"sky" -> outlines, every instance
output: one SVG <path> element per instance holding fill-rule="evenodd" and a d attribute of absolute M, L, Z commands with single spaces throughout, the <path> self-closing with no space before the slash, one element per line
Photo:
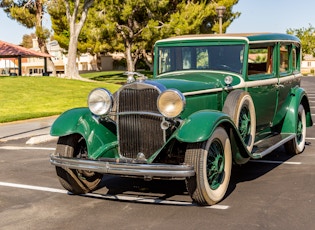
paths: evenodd
<path fill-rule="evenodd" d="M 241 16 L 233 21 L 226 31 L 227 33 L 258 32 L 274 32 L 285 33 L 287 29 L 291 29 L 308 28 L 310 24 L 315 27 L 315 0 L 239 0 L 239 3 L 233 7 L 233 12 L 241 12 Z M 0 40 L 15 44 L 20 44 L 22 41 L 23 34 L 29 34 L 34 33 L 35 29 L 27 29 L 16 22 L 8 18 L 1 8 L 0 11 Z M 47 14 L 44 20 L 44 26 L 49 26 L 49 17 Z"/>

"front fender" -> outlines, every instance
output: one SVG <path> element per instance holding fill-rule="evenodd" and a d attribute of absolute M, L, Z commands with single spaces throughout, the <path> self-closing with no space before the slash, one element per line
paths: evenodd
<path fill-rule="evenodd" d="M 65 136 L 73 134 L 79 134 L 85 138 L 87 146 L 89 155 L 90 158 L 95 159 L 102 157 L 114 157 L 118 155 L 117 150 L 117 143 L 116 126 L 114 122 L 108 121 L 104 121 L 100 122 L 94 118 L 88 108 L 74 108 L 76 109 L 69 110 L 60 115 L 53 124 L 50 132 L 52 136 Z"/>
<path fill-rule="evenodd" d="M 225 129 L 231 141 L 234 162 L 238 164 L 244 164 L 249 160 L 251 155 L 248 151 L 239 133 L 230 117 L 226 114 L 219 111 L 208 110 L 204 110 L 192 114 L 179 128 L 175 134 L 174 132 L 174 137 L 178 140 L 182 142 L 190 143 L 199 142 L 205 141 L 209 139 L 213 133 L 216 127 L 221 126 Z"/>
<path fill-rule="evenodd" d="M 300 104 L 302 104 L 305 110 L 306 116 L 306 123 L 307 127 L 309 127 L 313 125 L 310 108 L 308 98 L 306 93 L 304 89 L 299 87 L 298 87 L 291 90 L 291 100 L 287 110 L 281 132 L 284 133 L 296 133 L 297 129 L 296 123 L 297 125 L 298 108 Z"/>
<path fill-rule="evenodd" d="M 207 110 L 203 110 L 192 114 L 193 115 L 189 116 L 181 126 L 176 134 L 176 137 L 179 141 L 191 143 L 194 142 L 199 142 L 207 140 L 212 134 L 215 128 L 223 122 L 227 122 L 233 124 L 233 122 L 228 115 L 218 111 Z"/>

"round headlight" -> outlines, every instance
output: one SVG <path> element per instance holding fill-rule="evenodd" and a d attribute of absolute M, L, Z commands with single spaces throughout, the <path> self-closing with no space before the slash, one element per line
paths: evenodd
<path fill-rule="evenodd" d="M 99 116 L 107 114 L 111 109 L 113 105 L 113 98 L 111 93 L 107 90 L 103 88 L 97 88 L 93 90 L 92 90 L 89 95 L 88 98 L 88 106 L 91 112 L 96 115 L 100 115 Z"/>
<path fill-rule="evenodd" d="M 157 106 L 161 114 L 166 117 L 171 118 L 177 117 L 183 111 L 185 104 L 185 98 L 183 94 L 177 90 L 173 89 L 170 89 L 165 91 L 161 94 L 160 95 L 157 100 Z"/>

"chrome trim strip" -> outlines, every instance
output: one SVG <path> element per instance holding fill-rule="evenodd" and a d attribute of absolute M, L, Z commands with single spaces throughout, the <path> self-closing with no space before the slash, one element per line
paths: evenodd
<path fill-rule="evenodd" d="M 139 111 L 140 112 L 136 111 L 135 112 L 131 111 L 133 112 L 119 112 L 114 115 L 116 115 L 120 116 L 121 115 L 148 115 L 158 117 L 165 117 L 161 114 L 151 112 Z"/>
<path fill-rule="evenodd" d="M 202 90 L 190 92 L 183 93 L 184 96 L 188 96 L 192 95 L 203 94 L 217 92 L 223 91 L 224 90 L 229 88 L 226 87 L 224 88 L 218 88 L 206 90 Z M 231 86 L 230 88 L 232 89 Z M 233 88 L 234 90 L 234 87 Z"/>
<path fill-rule="evenodd" d="M 158 41 L 154 44 L 162 44 L 166 42 L 186 41 L 197 40 L 202 40 L 200 41 L 206 40 L 210 40 L 208 41 L 214 40 L 218 40 L 223 41 L 221 40 L 231 41 L 235 41 L 242 40 L 248 43 L 249 41 L 250 40 L 246 37 L 238 36 L 233 37 L 231 36 L 226 36 L 222 35 L 224 36 L 204 36 L 196 37 L 198 36 L 192 37 L 176 37 L 168 38 L 161 40 Z"/>
<path fill-rule="evenodd" d="M 241 77 L 241 83 L 235 86 L 229 87 L 219 88 L 203 90 L 196 91 L 183 93 L 185 95 L 183 96 L 194 95 L 203 94 L 207 93 L 220 92 L 220 91 L 236 89 L 249 88 L 267 85 L 272 85 L 272 84 L 276 85 L 276 84 L 285 82 L 300 78 L 302 76 L 293 74 L 285 77 L 274 78 L 261 80 L 247 81 L 245 82 Z"/>
<path fill-rule="evenodd" d="M 122 163 L 108 162 L 92 160 L 87 160 L 71 158 L 67 158 L 61 157 L 56 154 L 50 154 L 50 160 L 51 164 L 60 167 L 64 167 L 73 169 L 93 171 L 99 173 L 120 175 L 129 176 L 134 176 L 148 178 L 158 178 L 163 177 L 175 179 L 184 179 L 195 175 L 195 172 L 193 166 L 183 165 L 152 164 L 142 164 Z"/>

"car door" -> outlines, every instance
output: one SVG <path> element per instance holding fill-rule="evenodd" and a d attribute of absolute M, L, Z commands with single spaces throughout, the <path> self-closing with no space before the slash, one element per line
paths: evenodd
<path fill-rule="evenodd" d="M 290 101 L 290 95 L 291 89 L 298 85 L 299 85 L 300 79 L 299 77 L 300 73 L 297 67 L 299 60 L 299 51 L 300 53 L 299 47 L 289 43 L 279 43 L 279 55 L 278 61 L 279 59 L 278 66 L 279 66 L 278 70 L 279 74 L 278 93 L 278 106 L 276 115 L 274 119 L 274 123 L 276 124 L 281 121 L 286 111 L 286 109 Z"/>
<path fill-rule="evenodd" d="M 277 108 L 278 86 L 278 80 L 276 68 L 276 55 L 277 55 L 275 43 L 270 43 L 268 44 L 258 44 L 250 45 L 249 49 L 248 60 L 248 67 L 246 83 L 249 92 L 253 100 L 255 108 L 256 114 L 256 133 L 262 132 L 272 126 L 273 119 Z"/>

